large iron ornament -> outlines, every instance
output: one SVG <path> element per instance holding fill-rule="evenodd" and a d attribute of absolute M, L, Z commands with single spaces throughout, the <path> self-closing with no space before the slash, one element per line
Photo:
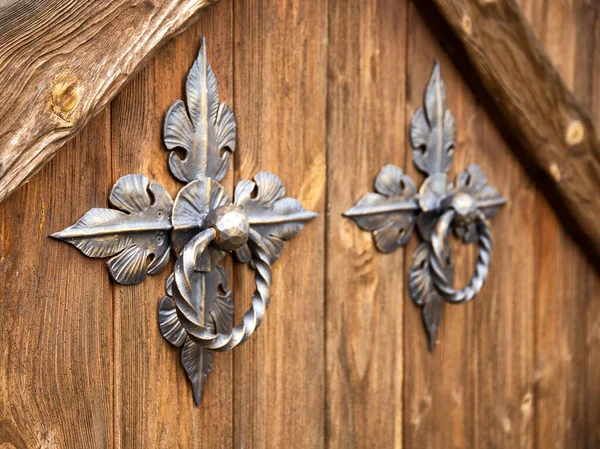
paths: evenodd
<path fill-rule="evenodd" d="M 409 273 L 409 291 L 414 302 L 422 308 L 423 321 L 429 338 L 429 347 L 433 350 L 436 335 L 442 316 L 444 301 L 458 303 L 472 300 L 482 287 L 486 279 L 490 267 L 491 239 L 488 221 L 506 201 L 495 188 L 489 186 L 481 169 L 476 165 L 471 165 L 458 176 L 453 185 L 447 175 L 453 159 L 456 129 L 453 115 L 446 107 L 445 87 L 440 75 L 439 63 L 436 59 L 431 77 L 425 92 L 424 107 L 417 110 L 412 119 L 410 129 L 410 140 L 413 151 L 413 161 L 417 168 L 428 176 L 418 191 L 412 179 L 396 166 L 388 165 L 382 168 L 375 181 L 375 193 L 368 193 L 343 215 L 353 219 L 362 229 L 373 232 L 375 245 L 380 251 L 388 253 L 407 243 L 416 225 L 423 241 L 415 251 Z M 479 242 L 479 253 L 474 273 L 466 287 L 456 291 L 452 286 L 454 269 L 447 237 L 451 229 L 466 243 Z"/>
<path fill-rule="evenodd" d="M 174 271 L 166 281 L 166 295 L 158 303 L 159 330 L 168 342 L 182 349 L 182 362 L 192 386 L 195 403 L 200 405 L 204 383 L 212 368 L 214 351 L 227 351 L 247 340 L 261 323 L 270 300 L 272 266 L 279 257 L 286 241 L 298 234 L 306 222 L 317 216 L 305 210 L 297 200 L 285 196 L 285 190 L 277 175 L 265 172 L 258 173 L 252 181 L 241 181 L 236 185 L 233 202 L 220 182 L 228 170 L 230 155 L 236 149 L 236 125 L 233 113 L 227 104 L 219 102 L 217 82 L 206 56 L 206 46 L 203 38 L 199 54 L 188 75 L 186 83 L 186 103 L 180 100 L 173 104 L 166 114 L 163 133 L 165 146 L 169 151 L 169 168 L 174 177 L 187 184 L 179 191 L 174 201 L 164 188 L 141 175 L 128 175 L 119 179 L 110 192 L 109 200 L 115 209 L 94 208 L 85 213 L 75 224 L 51 236 L 75 246 L 88 257 L 109 258 L 107 265 L 111 276 L 117 283 L 129 285 L 143 281 L 147 274 L 154 275 L 165 269 L 172 251 L 176 257 Z M 238 261 L 249 264 L 254 271 L 256 287 L 250 308 L 239 325 L 232 326 L 234 308 L 232 294 L 227 285 L 227 274 L 221 263 L 227 252 L 234 252 Z M 176 149 L 186 153 L 183 159 L 177 154 Z"/>

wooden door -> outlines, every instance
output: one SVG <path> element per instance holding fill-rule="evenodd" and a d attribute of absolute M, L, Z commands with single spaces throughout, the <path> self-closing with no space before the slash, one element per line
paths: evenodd
<path fill-rule="evenodd" d="M 442 43 L 445 29 L 419 3 L 407 0 L 345 1 L 222 0 L 199 16 L 199 21 L 165 47 L 48 165 L 0 206 L 0 448 L 399 448 L 600 448 L 600 277 L 563 228 L 542 192 L 512 152 L 501 128 L 461 74 L 461 65 Z M 71 224 L 91 207 L 106 207 L 108 192 L 119 176 L 138 172 L 163 184 L 174 196 L 180 185 L 169 175 L 160 131 L 167 107 L 183 96 L 183 81 L 197 53 L 202 35 L 206 37 L 209 57 L 219 83 L 220 98 L 234 109 L 238 126 L 237 147 L 225 187 L 265 169 L 280 176 L 289 194 L 320 214 L 285 249 L 273 272 L 272 302 L 261 328 L 245 344 L 228 353 L 217 353 L 200 408 L 195 405 L 176 349 L 164 342 L 157 325 L 157 303 L 163 293 L 167 270 L 134 287 L 111 283 L 104 265 L 47 236 Z M 407 125 L 421 102 L 434 58 L 438 56 L 457 127 L 457 147 L 451 175 L 476 162 L 509 201 L 492 222 L 493 252 L 491 275 L 475 302 L 446 308 L 434 351 L 429 353 L 418 308 L 413 305 L 406 286 L 407 272 L 417 240 L 389 255 L 376 252 L 370 235 L 340 214 L 371 188 L 379 168 L 392 162 L 420 181 L 411 159 Z M 600 122 L 599 9 L 595 3 L 521 0 L 521 6 L 564 79 Z M 228 268 L 239 320 L 254 288 L 250 271 L 231 262 Z M 467 279 L 475 262 L 475 249 L 456 246 L 457 284 Z"/>

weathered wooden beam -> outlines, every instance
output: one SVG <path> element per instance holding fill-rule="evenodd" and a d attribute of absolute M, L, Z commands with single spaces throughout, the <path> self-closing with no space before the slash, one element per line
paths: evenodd
<path fill-rule="evenodd" d="M 507 126 L 519 143 L 524 159 L 540 172 L 552 196 L 551 201 L 557 209 L 564 224 L 573 231 L 586 252 L 596 261 L 600 261 L 600 143 L 590 115 L 567 87 L 545 52 L 515 0 L 431 0 L 459 40 L 482 85 L 495 103 Z"/>
<path fill-rule="evenodd" d="M 64 142 L 71 138 L 96 114 L 102 110 L 137 69 L 164 43 L 188 26 L 199 11 L 219 0 L 106 0 L 102 1 L 84 0 L 21 0 L 0 6 L 0 203 L 57 152 Z"/>

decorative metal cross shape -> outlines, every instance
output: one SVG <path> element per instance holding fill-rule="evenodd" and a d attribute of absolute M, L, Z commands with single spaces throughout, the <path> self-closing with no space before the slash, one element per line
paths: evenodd
<path fill-rule="evenodd" d="M 236 125 L 233 113 L 227 104 L 219 102 L 216 78 L 207 60 L 204 38 L 199 54 L 188 75 L 186 83 L 186 104 L 179 100 L 167 111 L 163 134 L 165 146 L 170 151 L 169 168 L 174 177 L 187 184 L 179 191 L 174 202 L 164 188 L 141 175 L 128 175 L 119 179 L 111 190 L 109 200 L 116 209 L 94 208 L 85 213 L 75 224 L 51 236 L 75 246 L 88 257 L 111 257 L 106 264 L 113 279 L 122 284 L 136 284 L 144 280 L 147 274 L 157 274 L 165 268 L 172 250 L 177 258 L 174 268 L 166 283 L 166 295 L 159 301 L 158 312 L 160 331 L 167 341 L 182 349 L 182 362 L 193 389 L 194 402 L 199 405 L 205 380 L 212 368 L 213 351 L 227 351 L 246 341 L 261 323 L 270 300 L 272 265 L 279 257 L 286 241 L 299 233 L 305 223 L 315 217 L 315 213 L 306 211 L 296 199 L 285 197 L 285 189 L 277 176 L 266 172 L 257 173 L 253 181 L 241 181 L 236 185 L 233 203 L 220 183 L 227 171 L 231 152 L 236 148 Z M 220 264 L 226 253 L 233 251 L 240 262 L 249 264 L 254 271 L 256 287 L 250 308 L 239 325 L 232 327 L 234 308 L 232 294 L 228 289 L 226 272 Z M 181 159 L 174 149 L 182 150 L 186 156 Z"/>
<path fill-rule="evenodd" d="M 368 193 L 343 215 L 353 219 L 362 229 L 373 232 L 375 244 L 380 251 L 388 253 L 407 243 L 416 224 L 423 241 L 416 249 L 409 273 L 409 291 L 415 303 L 422 307 L 423 320 L 429 337 L 429 348 L 433 349 L 436 335 L 442 316 L 444 300 L 455 303 L 466 302 L 474 298 L 484 284 L 490 266 L 491 238 L 487 219 L 493 216 L 506 201 L 493 187 L 489 186 L 483 173 L 477 165 L 471 165 L 458 176 L 453 186 L 446 173 L 451 166 L 455 144 L 455 123 L 452 113 L 446 109 L 445 87 L 440 75 L 439 63 L 436 59 L 431 77 L 425 93 L 424 109 L 418 108 L 411 121 L 410 134 L 414 165 L 428 176 L 418 191 L 412 179 L 396 166 L 390 165 L 383 167 L 375 181 L 375 193 Z M 447 238 L 451 228 L 466 243 L 479 242 L 479 253 L 474 274 L 466 287 L 461 290 L 453 289 L 453 265 Z"/>

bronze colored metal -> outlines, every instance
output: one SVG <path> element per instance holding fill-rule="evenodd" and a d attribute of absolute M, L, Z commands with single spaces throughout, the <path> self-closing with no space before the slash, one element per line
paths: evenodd
<path fill-rule="evenodd" d="M 375 181 L 375 193 L 368 193 L 343 215 L 353 219 L 363 230 L 372 231 L 376 247 L 383 252 L 390 252 L 407 243 L 416 225 L 424 242 L 415 250 L 412 266 L 409 271 L 409 291 L 415 303 L 422 307 L 423 320 L 429 339 L 429 348 L 433 350 L 436 335 L 442 316 L 444 300 L 457 303 L 472 300 L 483 286 L 489 270 L 491 255 L 491 238 L 487 219 L 491 218 L 506 201 L 495 188 L 490 186 L 478 165 L 471 165 L 459 175 L 453 185 L 446 174 L 451 165 L 454 153 L 456 129 L 453 115 L 446 107 L 445 87 L 440 75 L 439 63 L 436 59 L 431 77 L 425 92 L 424 107 L 417 110 L 411 120 L 410 137 L 415 167 L 429 176 L 418 190 L 412 179 L 396 166 L 390 165 L 383 167 Z M 456 290 L 452 287 L 454 270 L 447 238 L 451 228 L 464 243 L 479 242 L 479 255 L 474 273 L 468 285 L 461 290 Z"/>
<path fill-rule="evenodd" d="M 305 223 L 318 215 L 304 209 L 296 199 L 285 197 L 285 189 L 277 176 L 266 172 L 259 172 L 252 181 L 240 181 L 237 186 L 233 203 L 220 182 L 227 172 L 230 154 L 235 151 L 236 125 L 233 113 L 227 104 L 219 102 L 217 82 L 206 56 L 206 46 L 203 38 L 199 55 L 188 75 L 186 85 L 186 103 L 180 100 L 171 106 L 166 115 L 163 133 L 165 147 L 170 150 L 169 167 L 174 177 L 186 184 L 173 201 L 164 188 L 141 175 L 128 175 L 118 180 L 111 192 L 109 200 L 116 209 L 91 209 L 72 226 L 51 236 L 57 239 L 71 243 L 89 257 L 111 257 L 106 264 L 114 280 L 122 284 L 136 284 L 144 280 L 147 274 L 157 274 L 166 267 L 171 249 L 177 258 L 173 272 L 166 281 L 166 295 L 159 301 L 158 312 L 159 327 L 164 338 L 173 345 L 182 348 L 182 362 L 192 386 L 195 403 L 200 405 L 204 382 L 212 368 L 214 351 L 227 351 L 247 340 L 261 323 L 269 303 L 272 279 L 271 266 L 278 258 L 286 241 L 298 235 Z M 239 261 L 250 264 L 255 273 L 256 288 L 250 308 L 239 325 L 232 328 L 234 308 L 232 294 L 228 289 L 226 271 L 220 264 L 226 253 L 234 250 Z M 185 156 L 182 160 L 174 149 L 184 150 Z"/>

